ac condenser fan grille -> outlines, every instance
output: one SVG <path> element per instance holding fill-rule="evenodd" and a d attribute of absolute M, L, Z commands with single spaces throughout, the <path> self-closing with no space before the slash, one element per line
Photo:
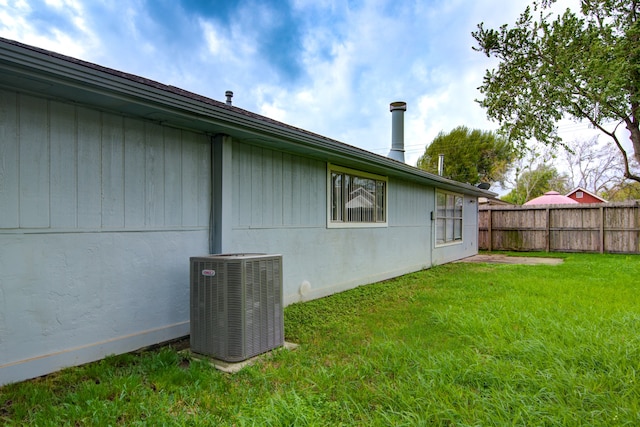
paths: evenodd
<path fill-rule="evenodd" d="M 195 352 L 208 355 L 229 362 L 241 361 L 284 345 L 283 305 L 282 300 L 282 257 L 278 255 L 246 254 L 236 255 L 215 255 L 191 258 L 191 349 Z"/>

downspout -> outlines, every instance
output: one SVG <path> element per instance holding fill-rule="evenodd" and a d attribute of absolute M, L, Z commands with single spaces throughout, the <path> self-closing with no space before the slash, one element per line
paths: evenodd
<path fill-rule="evenodd" d="M 232 137 L 222 134 L 217 134 L 212 137 L 211 146 L 211 196 L 209 232 L 209 249 L 211 254 L 217 254 L 224 253 L 229 250 L 232 245 L 232 199 L 231 190 L 233 178 L 232 175 L 232 166 L 233 162 L 232 153 Z"/>
<path fill-rule="evenodd" d="M 217 252 L 215 250 L 216 230 L 216 225 L 215 200 L 216 193 L 215 188 L 216 181 L 215 176 L 215 145 L 217 136 L 211 136 L 210 147 L 210 207 L 209 230 L 209 254 L 213 254 Z"/>

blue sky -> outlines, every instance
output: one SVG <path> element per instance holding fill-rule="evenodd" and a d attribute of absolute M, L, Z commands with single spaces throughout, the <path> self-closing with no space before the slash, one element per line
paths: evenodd
<path fill-rule="evenodd" d="M 496 124 L 488 122 L 484 111 L 475 103 L 485 70 L 497 64 L 471 47 L 475 44 L 471 33 L 481 21 L 492 27 L 513 22 L 529 2 L 525 0 L 289 0 L 240 0 L 234 1 L 156 0 L 0 0 L 0 36 L 152 79 L 222 101 L 226 90 L 234 91 L 234 105 L 385 156 L 390 149 L 391 117 L 388 103 L 400 100 L 408 103 L 405 119 L 406 162 L 413 164 L 437 134 L 460 125 L 483 129 L 496 129 Z"/>

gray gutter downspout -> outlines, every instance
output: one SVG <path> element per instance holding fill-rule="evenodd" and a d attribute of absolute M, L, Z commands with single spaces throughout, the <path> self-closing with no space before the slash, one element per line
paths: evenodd
<path fill-rule="evenodd" d="M 229 250 L 231 229 L 232 207 L 232 197 L 231 193 L 232 181 L 232 139 L 229 135 L 221 134 L 217 134 L 211 137 L 211 162 L 210 167 L 211 181 L 209 239 L 209 254 L 216 254 L 224 253 Z"/>
<path fill-rule="evenodd" d="M 215 186 L 217 181 L 214 176 L 215 166 L 215 148 L 217 136 L 212 136 L 210 146 L 210 207 L 209 230 L 209 254 L 213 254 L 217 253 L 216 248 L 216 221 L 219 215 L 215 210 L 216 206 L 215 201 L 216 194 L 217 192 Z"/>

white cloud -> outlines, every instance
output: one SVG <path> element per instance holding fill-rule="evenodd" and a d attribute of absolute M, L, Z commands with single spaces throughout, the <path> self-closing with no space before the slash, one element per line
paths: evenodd
<path fill-rule="evenodd" d="M 45 2 L 57 9 L 59 13 L 67 18 L 82 36 L 73 35 L 66 32 L 62 28 L 53 27 L 44 32 L 28 20 L 33 10 L 27 1 L 6 1 L 1 5 L 5 8 L 0 11 L 0 36 L 16 40 L 21 42 L 86 60 L 90 52 L 95 51 L 100 42 L 91 31 L 84 18 L 84 11 L 81 3 L 69 0 L 49 0 Z"/>
<path fill-rule="evenodd" d="M 436 134 L 462 124 L 483 129 L 495 126 L 486 121 L 484 112 L 474 101 L 486 67 L 492 64 L 490 60 L 470 48 L 475 43 L 470 34 L 482 20 L 492 27 L 513 22 L 529 1 L 480 0 L 475 2 L 456 0 L 444 2 L 393 2 L 381 0 L 365 0 L 348 4 L 331 0 L 294 0 L 292 11 L 299 25 L 301 50 L 295 59 L 302 70 L 297 77 L 282 76 L 258 46 L 264 31 L 277 27 L 279 16 L 263 4 L 253 1 L 244 4 L 223 21 L 214 16 L 186 11 L 176 4 L 165 7 L 178 15 L 171 21 L 182 28 L 168 28 L 153 20 L 158 17 L 145 8 L 152 7 L 148 2 L 133 0 L 125 2 L 66 0 L 49 0 L 48 4 L 71 23 L 74 33 L 57 28 L 42 28 L 29 21 L 30 5 L 25 1 L 0 0 L 0 35 L 6 37 L 137 74 L 221 100 L 226 89 L 234 90 L 235 105 L 338 140 L 386 155 L 390 144 L 390 102 L 400 100 L 409 103 L 405 119 L 405 138 L 408 162 L 413 163 Z M 175 39 L 176 30 L 182 30 L 180 42 Z M 282 50 L 293 49 L 290 45 L 283 44 Z"/>
<path fill-rule="evenodd" d="M 204 20 L 200 20 L 200 25 L 204 34 L 205 39 L 207 44 L 208 51 L 211 55 L 218 56 L 222 54 L 225 49 L 226 44 L 224 39 L 221 38 L 213 24 Z"/>

